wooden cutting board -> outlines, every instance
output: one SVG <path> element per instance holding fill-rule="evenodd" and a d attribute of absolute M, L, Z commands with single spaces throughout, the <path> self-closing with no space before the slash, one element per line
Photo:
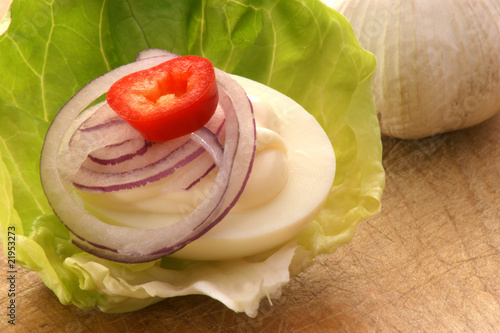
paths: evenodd
<path fill-rule="evenodd" d="M 16 332 L 299 332 L 500 332 L 500 114 L 477 127 L 416 141 L 384 140 L 384 165 L 388 174 L 382 212 L 360 224 L 353 241 L 331 254 L 319 257 L 315 264 L 288 284 L 279 300 L 262 303 L 259 315 L 254 319 L 232 312 L 216 301 L 203 296 L 190 296 L 170 299 L 143 310 L 127 314 L 105 314 L 95 310 L 82 311 L 73 306 L 63 306 L 41 281 L 37 273 L 19 269 L 16 282 L 17 294 Z M 1 256 L 2 267 L 0 332 L 14 331 L 7 321 L 8 291 L 6 258 Z"/>

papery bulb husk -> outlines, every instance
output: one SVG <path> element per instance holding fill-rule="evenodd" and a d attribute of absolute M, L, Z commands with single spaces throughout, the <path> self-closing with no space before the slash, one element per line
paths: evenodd
<path fill-rule="evenodd" d="M 350 22 L 362 46 L 376 56 L 377 68 L 373 78 L 374 99 L 383 136 L 407 139 L 416 139 L 473 126 L 491 117 L 500 110 L 500 0 L 454 0 L 450 1 L 434 0 L 325 0 L 323 1 L 344 15 Z"/>

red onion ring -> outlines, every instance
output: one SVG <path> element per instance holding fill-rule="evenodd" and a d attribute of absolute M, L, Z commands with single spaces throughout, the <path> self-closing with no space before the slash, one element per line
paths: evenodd
<path fill-rule="evenodd" d="M 189 135 L 164 142 L 147 144 L 145 153 L 140 154 L 119 148 L 127 148 L 123 143 L 107 145 L 99 150 L 114 147 L 121 150 L 121 155 L 113 160 L 118 163 L 103 163 L 97 162 L 89 155 L 73 178 L 73 185 L 82 190 L 104 192 L 123 190 L 146 185 L 151 182 L 157 181 L 172 174 L 177 170 L 191 163 L 206 151 L 212 157 L 216 164 L 220 164 L 222 156 L 222 148 L 217 135 L 223 134 L 223 118 L 222 123 L 218 123 L 215 133 L 205 127 Z M 76 142 L 71 141 L 68 151 L 70 155 L 74 147 L 82 143 L 86 138 L 81 138 Z M 96 131 L 106 131 L 117 130 L 115 127 L 97 126 Z M 201 169 L 205 165 L 205 170 L 212 167 L 213 162 L 208 165 L 197 163 L 196 169 Z"/>
<path fill-rule="evenodd" d="M 72 180 L 88 156 L 98 147 L 104 147 L 123 142 L 133 137 L 134 133 L 118 134 L 112 140 L 102 135 L 94 135 L 91 142 L 86 140 L 70 145 L 71 140 L 75 141 L 74 132 L 84 121 L 78 119 L 79 114 L 99 97 L 103 95 L 116 80 L 131 73 L 157 65 L 172 58 L 174 54 L 158 51 L 153 58 L 149 52 L 140 53 L 138 61 L 119 67 L 94 80 L 83 88 L 64 105 L 54 120 L 47 133 L 41 156 L 41 180 L 46 195 L 55 213 L 72 233 L 74 243 L 85 251 L 110 260 L 122 262 L 142 262 L 154 260 L 176 251 L 202 235 L 220 221 L 234 205 L 241 194 L 249 176 L 255 153 L 255 123 L 251 106 L 245 92 L 228 74 L 216 69 L 216 74 L 221 95 L 219 103 L 225 115 L 224 126 L 224 146 L 222 155 L 215 158 L 219 164 L 216 178 L 207 196 L 191 214 L 177 223 L 156 229 L 144 229 L 110 225 L 100 220 L 85 210 L 75 190 Z M 105 126 L 120 126 L 111 121 Z M 66 153 L 70 146 L 73 153 Z"/>
<path fill-rule="evenodd" d="M 92 162 L 97 163 L 103 165 L 115 165 L 131 159 L 137 156 L 145 154 L 148 148 L 148 144 L 146 140 L 138 139 L 132 139 L 116 144 L 107 146 L 97 150 L 91 153 L 88 157 Z M 126 153 L 122 153 L 125 151 Z"/>
<path fill-rule="evenodd" d="M 221 143 L 224 139 L 224 113 L 221 107 L 218 107 L 212 118 L 203 128 L 189 135 L 160 143 L 153 143 L 145 140 L 135 131 L 130 132 L 130 126 L 121 119 L 109 114 L 110 109 L 106 104 L 98 108 L 87 110 L 91 115 L 85 115 L 85 119 L 71 136 L 68 149 L 68 160 L 79 159 L 71 154 L 80 154 L 82 148 L 97 142 L 104 147 L 95 146 L 93 151 L 83 163 L 73 179 L 74 185 L 81 190 L 105 192 L 128 189 L 145 185 L 150 182 L 157 181 L 172 174 L 178 169 L 189 164 L 201 154 L 207 151 L 218 165 L 222 155 Z M 205 165 L 204 175 L 207 169 L 212 169 L 213 162 L 208 165 L 198 163 L 197 170 Z M 111 154 L 111 158 L 96 158 L 95 154 L 107 156 Z M 137 144 L 142 144 L 139 149 L 136 148 Z M 126 134 L 132 135 L 129 139 Z M 197 147 L 201 146 L 204 150 Z"/>

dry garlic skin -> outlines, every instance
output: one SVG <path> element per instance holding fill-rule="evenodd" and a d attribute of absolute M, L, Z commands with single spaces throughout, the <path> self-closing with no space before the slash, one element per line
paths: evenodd
<path fill-rule="evenodd" d="M 473 126 L 495 115 L 500 109 L 500 6 L 498 0 L 476 1 L 457 0 L 451 1 L 422 0 L 410 2 L 406 1 L 336 0 L 322 0 L 349 19 L 362 47 L 376 55 L 377 64 L 372 83 L 375 104 L 380 122 L 381 131 L 384 136 L 408 139 L 416 139 Z"/>

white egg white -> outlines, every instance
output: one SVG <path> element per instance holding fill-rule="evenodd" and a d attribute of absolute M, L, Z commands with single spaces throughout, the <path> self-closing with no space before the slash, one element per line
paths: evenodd
<path fill-rule="evenodd" d="M 170 256 L 195 260 L 220 260 L 240 258 L 255 255 L 274 248 L 290 240 L 318 214 L 331 188 L 335 174 L 335 155 L 329 138 L 314 117 L 292 99 L 264 85 L 242 77 L 233 76 L 243 87 L 249 96 L 255 96 L 261 101 L 253 100 L 255 116 L 259 127 L 257 153 L 249 181 L 239 201 L 224 219 L 205 234 Z M 137 189 L 101 194 L 82 194 L 88 209 L 98 217 L 109 223 L 140 228 L 156 228 L 178 221 L 187 214 L 202 200 L 210 185 L 210 177 L 188 191 L 171 192 L 167 193 L 161 192 L 166 183 L 162 181 Z"/>
<path fill-rule="evenodd" d="M 242 77 L 234 77 L 244 87 L 248 95 L 255 96 L 270 104 L 280 120 L 280 135 L 286 145 L 288 168 L 288 178 L 285 186 L 279 195 L 266 204 L 250 209 L 233 211 L 222 221 L 202 237 L 189 244 L 171 256 L 188 259 L 211 260 L 238 258 L 254 255 L 276 247 L 291 239 L 308 223 L 315 217 L 323 205 L 333 183 L 336 165 L 334 152 L 329 138 L 314 117 L 292 99 L 264 85 Z"/>

